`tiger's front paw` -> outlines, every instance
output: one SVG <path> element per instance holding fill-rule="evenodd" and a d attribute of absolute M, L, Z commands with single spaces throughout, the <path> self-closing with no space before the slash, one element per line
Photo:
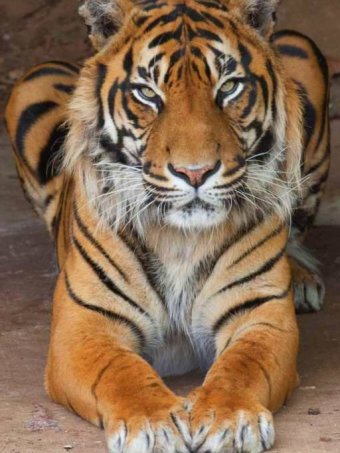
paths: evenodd
<path fill-rule="evenodd" d="M 144 410 L 144 414 L 140 413 L 130 414 L 126 417 L 111 418 L 105 427 L 108 449 L 110 453 L 189 453 L 190 449 L 185 442 L 184 437 L 188 438 L 189 428 L 188 414 L 183 407 L 183 400 L 178 398 L 178 403 L 167 409 L 155 410 L 148 408 Z"/>
<path fill-rule="evenodd" d="M 264 407 L 248 398 L 236 396 L 232 394 L 228 394 L 225 390 L 214 390 L 210 391 L 202 387 L 194 392 L 189 398 L 192 404 L 191 413 L 191 430 L 192 436 L 191 447 L 192 451 L 199 453 L 260 453 L 268 450 L 274 445 L 275 435 L 272 414 Z"/>

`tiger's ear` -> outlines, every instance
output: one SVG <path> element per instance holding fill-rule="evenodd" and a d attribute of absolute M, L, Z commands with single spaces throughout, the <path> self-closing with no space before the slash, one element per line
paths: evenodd
<path fill-rule="evenodd" d="M 229 5 L 240 13 L 243 19 L 250 25 L 259 31 L 259 33 L 265 37 L 269 38 L 273 32 L 276 21 L 276 11 L 279 4 L 281 0 L 230 0 Z"/>
<path fill-rule="evenodd" d="M 110 38 L 117 33 L 118 33 L 123 25 L 125 19 L 133 8 L 134 5 L 132 0 L 85 0 L 84 4 L 79 9 L 79 13 L 84 19 L 89 31 L 89 37 L 94 47 L 98 51 L 103 48 Z"/>

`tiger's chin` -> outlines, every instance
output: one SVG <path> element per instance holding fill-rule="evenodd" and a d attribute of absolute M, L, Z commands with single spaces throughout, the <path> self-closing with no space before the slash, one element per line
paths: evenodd
<path fill-rule="evenodd" d="M 219 206 L 217 207 L 199 200 L 191 203 L 180 208 L 175 208 L 168 211 L 164 219 L 165 223 L 173 227 L 184 230 L 202 230 L 216 227 L 226 221 L 229 217 L 230 209 Z"/>

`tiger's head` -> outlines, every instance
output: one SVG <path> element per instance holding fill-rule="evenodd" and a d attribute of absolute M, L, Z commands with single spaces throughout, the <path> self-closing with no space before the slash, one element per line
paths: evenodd
<path fill-rule="evenodd" d="M 142 230 L 146 222 L 157 222 L 186 230 L 211 228 L 237 216 L 248 218 L 274 210 L 283 217 L 289 215 L 300 178 L 301 138 L 301 113 L 295 89 L 285 77 L 278 57 L 270 42 L 278 0 L 86 0 L 81 10 L 90 31 L 90 37 L 98 53 L 85 64 L 71 107 L 71 129 L 66 154 L 66 168 L 81 169 L 87 194 L 104 219 L 117 228 L 130 222 Z"/>

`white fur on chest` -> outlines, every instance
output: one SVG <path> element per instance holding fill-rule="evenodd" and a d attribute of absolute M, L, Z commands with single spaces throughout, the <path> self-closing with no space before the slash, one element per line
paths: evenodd
<path fill-rule="evenodd" d="M 160 250 L 158 257 L 153 259 L 152 265 L 156 283 L 159 291 L 163 297 L 167 307 L 169 322 L 165 331 L 166 340 L 165 345 L 156 351 L 153 356 L 153 366 L 162 376 L 179 375 L 201 366 L 195 347 L 195 334 L 192 330 L 191 323 L 193 303 L 204 282 L 197 275 L 197 269 L 202 259 L 195 243 L 188 238 L 184 248 L 183 244 L 167 243 Z"/>
<path fill-rule="evenodd" d="M 155 268 L 154 271 L 159 289 L 166 303 L 169 316 L 169 332 L 179 332 L 190 336 L 190 331 L 192 306 L 195 298 L 200 288 L 197 279 L 195 271 L 199 263 L 194 257 L 196 248 L 194 244 L 187 244 L 184 249 L 174 244 L 170 254 L 166 255 L 165 259 L 161 256 L 154 264 Z"/>

